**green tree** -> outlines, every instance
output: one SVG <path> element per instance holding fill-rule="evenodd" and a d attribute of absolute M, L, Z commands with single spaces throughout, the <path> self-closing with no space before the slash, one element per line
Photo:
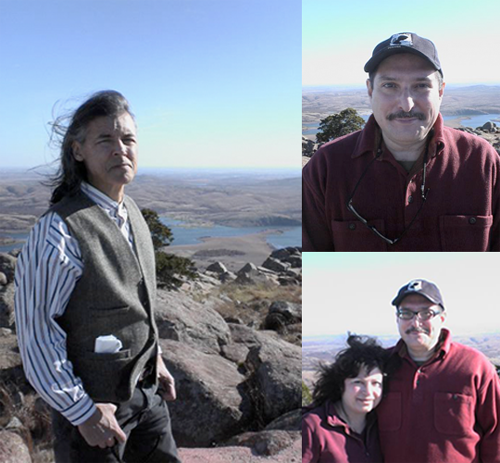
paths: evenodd
<path fill-rule="evenodd" d="M 162 223 L 157 212 L 153 210 L 145 208 L 141 210 L 143 216 L 150 230 L 155 251 L 159 250 L 162 247 L 170 245 L 173 240 L 173 234 L 170 228 Z"/>
<path fill-rule="evenodd" d="M 363 128 L 365 122 L 362 117 L 360 117 L 355 109 L 351 108 L 347 108 L 339 113 L 336 113 L 325 118 L 320 121 L 319 131 L 316 135 L 317 143 L 325 143 L 336 138 L 343 136 Z"/>
<path fill-rule="evenodd" d="M 310 404 L 312 400 L 312 397 L 310 392 L 306 384 L 302 381 L 302 406 L 305 406 Z"/>
<path fill-rule="evenodd" d="M 159 286 L 165 287 L 172 289 L 179 287 L 182 283 L 184 277 L 190 279 L 196 278 L 196 268 L 194 262 L 187 258 L 165 253 L 159 249 L 170 245 L 174 239 L 173 234 L 170 228 L 162 223 L 157 212 L 150 209 L 142 209 L 141 211 L 150 230 L 155 251 L 156 270 L 157 282 Z"/>

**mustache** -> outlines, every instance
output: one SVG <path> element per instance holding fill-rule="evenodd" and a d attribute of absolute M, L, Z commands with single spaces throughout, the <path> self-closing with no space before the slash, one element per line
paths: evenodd
<path fill-rule="evenodd" d="M 400 119 L 409 118 L 416 118 L 419 120 L 425 120 L 425 115 L 422 113 L 412 111 L 408 112 L 400 111 L 399 112 L 388 115 L 387 118 L 390 122 L 391 121 L 397 118 L 402 118 Z"/>
<path fill-rule="evenodd" d="M 404 333 L 409 334 L 413 332 L 428 334 L 429 334 L 427 330 L 423 329 L 418 329 L 413 327 L 406 330 L 406 332 Z"/>

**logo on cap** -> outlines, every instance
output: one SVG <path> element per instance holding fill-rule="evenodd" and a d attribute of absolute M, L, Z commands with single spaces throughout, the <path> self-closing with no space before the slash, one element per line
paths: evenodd
<path fill-rule="evenodd" d="M 421 291 L 422 289 L 422 282 L 419 280 L 412 280 L 408 285 L 408 290 L 417 291 Z"/>
<path fill-rule="evenodd" d="M 413 43 L 411 34 L 394 34 L 391 38 L 389 47 L 390 46 L 405 46 L 412 47 Z"/>

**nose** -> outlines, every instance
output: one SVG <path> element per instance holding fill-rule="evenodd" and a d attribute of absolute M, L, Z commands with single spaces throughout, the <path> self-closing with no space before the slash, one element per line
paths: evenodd
<path fill-rule="evenodd" d="M 113 153 L 116 157 L 116 155 L 121 155 L 125 156 L 127 153 L 127 148 L 125 144 L 124 144 L 122 140 L 117 140 L 113 148 Z"/>
<path fill-rule="evenodd" d="M 414 104 L 413 98 L 409 90 L 407 89 L 402 90 L 402 91 L 400 95 L 400 100 L 399 104 L 401 109 L 405 112 L 410 112 L 415 105 Z"/>
<path fill-rule="evenodd" d="M 411 320 L 411 325 L 414 326 L 419 326 L 421 322 L 420 318 L 416 313 Z"/>

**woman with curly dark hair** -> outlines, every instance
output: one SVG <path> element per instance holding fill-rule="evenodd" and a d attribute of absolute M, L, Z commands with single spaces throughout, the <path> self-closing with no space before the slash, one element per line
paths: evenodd
<path fill-rule="evenodd" d="M 315 385 L 312 405 L 305 409 L 302 420 L 302 463 L 371 463 L 383 461 L 379 446 L 376 419 L 373 410 L 381 402 L 388 353 L 372 338 L 349 335 L 347 342 L 349 347 L 338 354 L 333 364 L 326 366 L 321 364 L 319 378 Z"/>

